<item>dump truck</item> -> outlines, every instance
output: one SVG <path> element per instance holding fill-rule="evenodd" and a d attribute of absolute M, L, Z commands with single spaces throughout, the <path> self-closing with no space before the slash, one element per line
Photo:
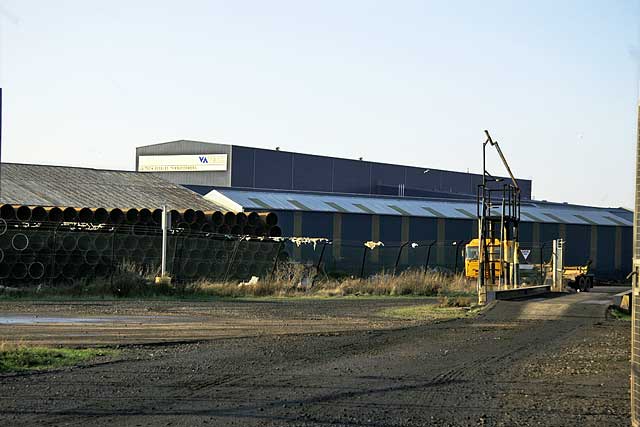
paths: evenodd
<path fill-rule="evenodd" d="M 590 273 L 591 260 L 589 260 L 585 266 L 565 266 L 563 269 L 563 282 L 569 287 L 573 289 L 577 292 L 588 292 L 593 286 L 596 277 Z"/>
<path fill-rule="evenodd" d="M 502 268 L 500 261 L 501 253 L 501 244 L 499 239 L 485 239 L 485 243 L 487 252 L 487 262 L 485 266 L 485 277 L 488 278 L 492 276 L 497 278 L 500 277 Z M 465 247 L 465 276 L 469 279 L 477 279 L 479 268 L 479 239 L 472 239 Z M 512 256 L 513 252 L 513 241 L 506 241 L 502 249 L 502 257 L 504 262 L 508 262 Z"/>

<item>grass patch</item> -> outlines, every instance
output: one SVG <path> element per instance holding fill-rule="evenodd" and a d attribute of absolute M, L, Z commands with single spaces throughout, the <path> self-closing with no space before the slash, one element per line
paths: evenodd
<path fill-rule="evenodd" d="M 154 275 L 133 264 L 123 264 L 112 277 L 81 279 L 70 283 L 0 291 L 0 299 L 25 299 L 74 298 L 89 299 L 110 298 L 195 299 L 206 300 L 222 298 L 341 297 L 380 297 L 399 296 L 422 297 L 447 296 L 451 298 L 475 296 L 475 282 L 469 282 L 462 275 L 431 271 L 421 269 L 404 271 L 398 274 L 381 273 L 367 278 L 317 276 L 315 268 L 292 262 L 282 262 L 273 276 L 243 283 L 237 279 L 224 282 L 205 280 L 159 285 L 154 283 Z"/>
<path fill-rule="evenodd" d="M 110 356 L 117 354 L 116 350 L 94 349 L 49 348 L 43 347 L 31 347 L 19 346 L 17 347 L 0 349 L 0 372 L 16 372 L 36 370 L 41 370 L 76 365 L 81 362 L 89 360 L 97 357 Z"/>
<path fill-rule="evenodd" d="M 443 320 L 475 317 L 483 309 L 475 304 L 475 299 L 468 297 L 449 297 L 445 296 L 438 298 L 438 304 L 419 305 L 386 309 L 381 312 L 383 316 L 400 319 L 409 320 Z"/>
<path fill-rule="evenodd" d="M 440 307 L 436 305 L 417 305 L 413 306 L 387 309 L 380 312 L 384 316 L 398 319 L 409 320 L 443 320 L 474 317 L 479 313 L 480 309 L 474 309 L 458 307 Z"/>
<path fill-rule="evenodd" d="M 630 321 L 633 319 L 632 318 L 631 314 L 624 311 L 612 305 L 609 309 L 609 314 L 615 319 L 623 321 Z"/>
<path fill-rule="evenodd" d="M 363 279 L 350 277 L 314 279 L 314 273 L 297 264 L 288 264 L 280 267 L 274 277 L 268 280 L 260 280 L 256 283 L 224 283 L 208 281 L 199 281 L 186 285 L 185 293 L 213 296 L 238 298 L 257 297 L 368 297 L 409 296 L 414 297 L 453 296 L 475 296 L 475 283 L 468 282 L 463 276 L 422 270 L 408 270 L 396 275 L 382 273 Z"/>

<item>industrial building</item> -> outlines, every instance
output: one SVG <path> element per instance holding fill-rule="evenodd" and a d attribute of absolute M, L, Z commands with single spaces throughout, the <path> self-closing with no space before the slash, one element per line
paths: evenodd
<path fill-rule="evenodd" d="M 291 256 L 302 261 L 318 262 L 320 255 L 327 269 L 351 274 L 425 265 L 456 269 L 463 263 L 460 247 L 477 235 L 475 194 L 482 177 L 477 174 L 387 164 L 229 145 L 183 140 L 138 147 L 136 151 L 136 170 L 152 174 L 195 191 L 211 202 L 231 210 L 277 212 L 284 235 L 329 238 L 333 243 L 326 253 L 317 247 L 290 247 Z M 539 262 L 549 257 L 552 239 L 566 238 L 565 264 L 580 265 L 590 260 L 597 277 L 605 279 L 623 279 L 631 268 L 633 212 L 622 208 L 601 208 L 531 200 L 531 180 L 518 180 L 522 198 L 522 215 L 520 229 L 520 243 L 526 257 L 523 262 Z M 362 244 L 367 241 L 381 241 L 385 245 L 368 253 Z"/>
<path fill-rule="evenodd" d="M 56 206 L 122 208 L 146 207 L 151 209 L 161 207 L 164 203 L 171 209 L 225 210 L 211 201 L 206 200 L 181 186 L 167 181 L 152 174 L 140 174 L 132 171 L 110 170 L 57 166 L 11 163 L 2 163 L 0 171 L 0 204 L 43 206 Z"/>

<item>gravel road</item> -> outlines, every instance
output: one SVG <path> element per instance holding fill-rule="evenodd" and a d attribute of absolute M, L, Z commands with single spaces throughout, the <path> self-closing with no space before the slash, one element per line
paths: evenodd
<path fill-rule="evenodd" d="M 613 290 L 599 288 L 590 293 L 515 302 L 501 302 L 480 317 L 433 324 L 417 324 L 395 328 L 303 334 L 224 338 L 202 343 L 157 345 L 126 348 L 119 360 L 43 373 L 0 376 L 0 425 L 78 425 L 185 426 L 202 425 L 227 426 L 629 426 L 629 323 L 606 318 L 606 312 Z"/>

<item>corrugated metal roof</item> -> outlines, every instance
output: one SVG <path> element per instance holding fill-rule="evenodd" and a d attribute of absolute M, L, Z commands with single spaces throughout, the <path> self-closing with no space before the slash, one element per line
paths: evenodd
<path fill-rule="evenodd" d="M 303 206 L 309 210 L 321 212 L 342 212 L 362 214 L 369 214 L 459 219 L 475 218 L 476 206 L 475 201 L 467 200 L 381 197 L 377 196 L 358 196 L 315 193 L 271 191 L 218 188 L 204 196 L 213 201 L 231 199 L 246 210 L 275 210 L 296 211 L 303 210 L 295 204 Z M 589 225 L 632 226 L 633 212 L 620 208 L 603 208 L 544 202 L 527 202 L 521 206 L 522 222 L 536 222 Z M 494 214 L 500 214 L 496 208 Z"/>
<path fill-rule="evenodd" d="M 205 199 L 188 189 L 161 179 L 153 174 L 128 171 L 102 170 L 85 168 L 9 163 L 1 164 L 0 203 L 22 204 L 27 205 L 122 208 L 159 208 L 164 204 L 173 209 L 227 210 L 224 206 Z"/>

